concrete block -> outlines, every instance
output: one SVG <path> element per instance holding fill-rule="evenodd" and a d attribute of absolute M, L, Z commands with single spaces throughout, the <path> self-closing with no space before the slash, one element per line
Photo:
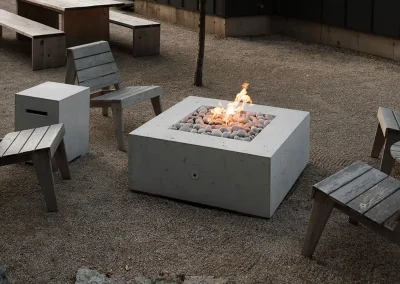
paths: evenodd
<path fill-rule="evenodd" d="M 168 128 L 202 106 L 218 106 L 219 100 L 196 97 L 189 97 L 130 133 L 128 138 L 129 148 L 129 188 L 133 190 L 207 205 L 267 218 L 271 217 L 310 160 L 310 114 L 306 112 L 258 105 L 246 105 L 245 111 L 259 112 L 276 116 L 271 122 L 253 141 L 249 142 L 184 132 Z M 222 105 L 227 106 L 228 101 L 221 101 Z"/>
<path fill-rule="evenodd" d="M 322 26 L 321 24 L 289 18 L 288 21 L 286 29 L 286 35 L 290 37 L 293 37 L 297 39 L 302 40 L 309 42 L 321 42 L 321 38 Z"/>
<path fill-rule="evenodd" d="M 64 138 L 68 160 L 68 162 L 88 153 L 89 143 L 89 124 L 90 102 L 90 88 L 51 82 L 47 82 L 42 84 L 15 94 L 15 130 L 17 131 L 55 124 L 64 123 L 66 132 Z"/>
<path fill-rule="evenodd" d="M 323 25 L 322 28 L 321 39 L 321 43 L 342 48 L 352 49 L 350 50 L 358 51 L 359 45 L 359 33 L 354 31 L 350 30 Z"/>
<path fill-rule="evenodd" d="M 394 60 L 394 39 L 375 35 L 360 33 L 359 40 L 359 51 L 362 52 L 383 57 Z"/>
<path fill-rule="evenodd" d="M 268 30 L 269 22 L 266 16 L 262 15 L 263 16 L 239 17 L 233 17 L 225 19 L 226 36 L 238 37 L 243 36 L 255 36 L 266 35 Z"/>

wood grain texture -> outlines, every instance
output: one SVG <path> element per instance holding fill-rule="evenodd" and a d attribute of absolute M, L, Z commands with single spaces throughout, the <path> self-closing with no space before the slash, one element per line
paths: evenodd
<path fill-rule="evenodd" d="M 104 53 L 111 52 L 110 46 L 109 46 L 108 42 L 104 41 L 99 41 L 97 42 L 90 43 L 88 44 L 84 44 L 79 46 L 73 47 L 68 48 L 68 52 L 72 52 L 74 60 L 76 60 L 82 58 Z"/>
<path fill-rule="evenodd" d="M 7 134 L 2 140 L 0 143 L 0 156 L 1 158 L 4 154 L 12 144 L 19 134 L 19 132 L 14 132 Z"/>
<path fill-rule="evenodd" d="M 128 15 L 116 12 L 110 11 L 109 21 L 114 24 L 115 24 L 129 28 L 134 29 L 134 28 L 147 27 L 159 27 L 160 23 Z"/>
<path fill-rule="evenodd" d="M 392 110 L 391 110 L 387 108 L 379 107 L 378 112 L 378 119 L 382 128 L 383 132 L 385 133 L 388 131 L 400 131 L 399 126 L 395 117 Z"/>
<path fill-rule="evenodd" d="M 370 189 L 377 184 L 383 180 L 388 176 L 384 173 L 372 168 L 372 169 L 366 172 L 362 175 L 358 177 L 342 187 L 335 191 L 330 195 L 333 198 L 338 202 L 343 203 L 341 204 L 346 204 L 363 193 Z"/>
<path fill-rule="evenodd" d="M 8 156 L 16 155 L 19 154 L 19 153 L 27 141 L 30 137 L 34 130 L 35 129 L 27 129 L 29 130 L 25 130 L 21 131 L 13 142 L 9 147 L 7 151 L 4 153 L 3 157 Z"/>
<path fill-rule="evenodd" d="M 116 62 L 111 62 L 105 64 L 77 71 L 77 75 L 78 81 L 79 83 L 101 77 L 118 72 L 118 69 L 115 63 Z"/>
<path fill-rule="evenodd" d="M 361 162 L 357 162 L 338 172 L 318 183 L 314 185 L 314 188 L 318 189 L 328 194 L 329 194 L 340 188 L 355 179 L 371 169 L 373 167 Z"/>
<path fill-rule="evenodd" d="M 400 210 L 400 190 L 397 190 L 397 191 L 389 196 L 365 214 L 365 216 L 369 218 L 375 222 L 382 225 L 384 223 L 391 217 L 395 214 Z"/>
<path fill-rule="evenodd" d="M 75 67 L 77 71 L 94 67 L 109 63 L 114 62 L 114 58 L 111 52 L 107 52 L 105 53 L 104 53 L 78 59 L 75 62 Z"/>
<path fill-rule="evenodd" d="M 62 13 L 68 10 L 72 10 L 88 8 L 99 7 L 105 7 L 122 6 L 125 4 L 119 1 L 111 0 L 17 0 L 24 2 L 43 7 Z"/>
<path fill-rule="evenodd" d="M 113 85 L 117 83 L 121 82 L 120 72 L 116 72 L 105 76 L 85 81 L 79 84 L 81 86 L 89 87 L 92 91 Z"/>
<path fill-rule="evenodd" d="M 43 137 L 49 128 L 49 126 L 44 126 L 46 127 L 35 128 L 31 135 L 22 148 L 20 152 L 21 153 L 25 153 L 33 151 L 36 149 Z"/>

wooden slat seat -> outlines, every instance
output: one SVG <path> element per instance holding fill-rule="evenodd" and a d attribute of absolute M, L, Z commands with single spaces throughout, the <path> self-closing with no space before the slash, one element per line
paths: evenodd
<path fill-rule="evenodd" d="M 63 123 L 49 126 L 9 133 L 0 141 L 0 166 L 33 160 L 35 169 L 38 179 L 43 191 L 48 211 L 57 211 L 57 203 L 54 188 L 54 181 L 52 168 L 57 165 L 64 179 L 71 179 L 63 138 L 65 133 L 65 129 Z M 52 164 L 53 156 L 54 159 Z"/>
<path fill-rule="evenodd" d="M 91 107 L 99 107 L 103 108 L 103 115 L 108 115 L 108 108 L 111 106 L 117 135 L 118 146 L 120 150 L 125 150 L 123 121 L 122 114 L 123 108 L 132 106 L 146 100 L 151 100 L 156 116 L 162 112 L 161 101 L 162 89 L 157 86 L 140 86 L 121 88 L 121 77 L 110 48 L 108 42 L 103 41 L 93 43 L 67 49 L 67 68 L 66 72 L 65 83 L 74 85 L 76 80 L 80 86 L 85 86 L 90 88 L 92 92 L 91 97 Z M 115 88 L 111 91 L 112 86 Z"/>
<path fill-rule="evenodd" d="M 373 146 L 371 154 L 371 157 L 378 158 L 383 147 L 383 156 L 381 162 L 380 170 L 385 173 L 390 174 L 394 164 L 395 159 L 391 156 L 390 151 L 390 147 L 396 142 L 400 141 L 400 111 L 393 110 L 383 107 L 379 107 L 377 116 L 378 118 L 378 125 Z"/>
<path fill-rule="evenodd" d="M 304 256 L 311 257 L 315 249 L 325 227 L 327 221 L 333 208 L 336 208 L 348 215 L 351 222 L 355 224 L 359 222 L 382 235 L 392 241 L 400 245 L 400 223 L 397 223 L 394 229 L 386 226 L 386 222 L 398 212 L 400 211 L 400 181 L 393 178 L 382 172 L 377 170 L 366 164 L 361 162 L 357 162 L 313 186 L 313 207 L 304 244 L 302 253 Z"/>
<path fill-rule="evenodd" d="M 152 55 L 158 55 L 160 52 L 160 23 L 120 13 L 116 12 L 110 11 L 110 23 L 122 26 L 133 30 L 133 46 L 132 53 L 133 57 L 145 56 Z"/>
<path fill-rule="evenodd" d="M 0 10 L 0 38 L 2 35 L 2 27 L 8 28 L 19 34 L 23 35 L 32 39 L 32 69 L 35 70 L 64 66 L 65 64 L 65 36 L 64 32 L 22 17 L 4 10 Z"/>

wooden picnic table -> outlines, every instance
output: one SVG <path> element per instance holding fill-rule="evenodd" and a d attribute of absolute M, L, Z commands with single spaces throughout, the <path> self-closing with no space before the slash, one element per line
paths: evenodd
<path fill-rule="evenodd" d="M 122 6 L 125 4 L 114 0 L 16 0 L 17 6 L 17 13 L 21 16 L 46 25 L 55 28 L 59 29 L 65 32 L 66 40 L 66 46 L 70 47 L 103 40 L 109 41 L 109 7 Z M 61 15 L 61 22 L 59 16 L 59 15 Z"/>

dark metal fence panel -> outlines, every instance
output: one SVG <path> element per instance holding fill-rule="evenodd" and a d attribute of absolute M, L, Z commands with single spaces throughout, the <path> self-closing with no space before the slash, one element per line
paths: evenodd
<path fill-rule="evenodd" d="M 346 27 L 355 30 L 369 33 L 372 32 L 373 6 L 373 0 L 347 0 L 347 8 Z"/>
<path fill-rule="evenodd" d="M 346 0 L 323 0 L 322 23 L 335 26 L 341 27 L 345 27 L 346 21 Z"/>
<path fill-rule="evenodd" d="M 175 7 L 183 7 L 183 0 L 169 0 L 169 4 Z"/>
<path fill-rule="evenodd" d="M 199 0 L 184 0 L 183 3 L 183 8 L 187 10 L 194 11 L 198 11 L 199 9 Z"/>
<path fill-rule="evenodd" d="M 373 19 L 374 19 L 373 24 L 373 32 L 380 35 L 394 37 L 399 37 L 400 33 L 400 0 L 376 0 L 374 4 Z"/>

